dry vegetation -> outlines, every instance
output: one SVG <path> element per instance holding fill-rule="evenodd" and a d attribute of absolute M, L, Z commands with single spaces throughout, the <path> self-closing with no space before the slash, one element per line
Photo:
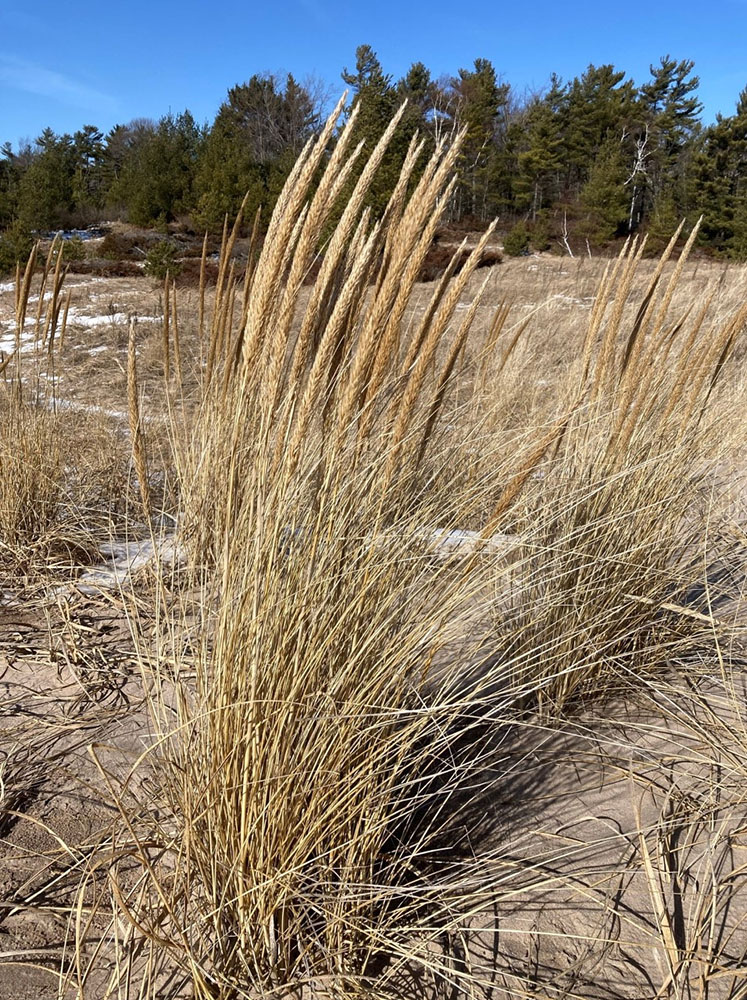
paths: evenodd
<path fill-rule="evenodd" d="M 684 238 L 653 263 L 633 241 L 616 261 L 536 257 L 478 270 L 490 232 L 437 281 L 418 282 L 450 186 L 457 149 L 439 149 L 417 185 L 410 181 L 419 151 L 414 145 L 384 218 L 375 223 L 361 205 L 391 133 L 374 150 L 352 192 L 349 126 L 328 163 L 324 152 L 336 119 L 297 161 L 253 268 L 239 274 L 226 229 L 216 285 L 181 289 L 133 278 L 66 279 L 57 246 L 0 293 L 5 351 L 0 464 L 0 733 L 0 996 L 79 998 L 431 997 L 738 998 L 747 996 L 746 735 L 743 662 L 744 454 L 742 413 L 745 271 L 689 260 Z"/>

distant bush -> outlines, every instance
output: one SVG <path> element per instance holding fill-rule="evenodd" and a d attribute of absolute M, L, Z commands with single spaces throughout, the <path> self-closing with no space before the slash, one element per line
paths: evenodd
<path fill-rule="evenodd" d="M 72 260 L 68 266 L 69 273 L 76 274 L 86 274 L 101 277 L 132 277 L 141 275 L 142 271 L 136 262 L 125 260 L 112 260 L 101 258 L 88 258 L 81 260 Z"/>
<path fill-rule="evenodd" d="M 499 249 L 492 247 L 486 247 L 478 264 L 478 268 L 491 267 L 502 263 L 503 259 L 502 253 Z"/>
<path fill-rule="evenodd" d="M 451 262 L 455 249 L 451 247 L 444 246 L 434 242 L 427 254 L 418 276 L 418 281 L 434 281 L 441 277 Z M 493 266 L 502 262 L 502 254 L 497 248 L 487 247 L 483 252 L 478 268 Z M 467 261 L 470 255 L 470 249 L 465 249 L 460 252 L 458 261 L 454 270 L 454 274 L 458 274 Z"/>
<path fill-rule="evenodd" d="M 81 261 L 86 259 L 87 255 L 87 249 L 84 242 L 81 237 L 77 235 L 68 240 L 63 240 L 62 247 L 63 260 L 68 261 Z"/>
<path fill-rule="evenodd" d="M 178 264 L 179 271 L 175 276 L 178 287 L 189 287 L 198 288 L 200 284 L 201 262 L 198 258 L 191 258 Z M 207 260 L 205 264 L 204 275 L 205 284 L 209 286 L 217 284 L 219 265 L 215 260 Z"/>
<path fill-rule="evenodd" d="M 178 249 L 173 243 L 164 240 L 158 243 L 146 254 L 145 265 L 145 273 L 150 276 L 162 280 L 169 274 L 173 279 L 180 273 L 182 264 L 177 260 Z"/>
<path fill-rule="evenodd" d="M 525 222 L 518 222 L 514 226 L 506 235 L 504 239 L 504 250 L 507 255 L 514 257 L 521 256 L 529 250 L 530 235 Z"/>
<path fill-rule="evenodd" d="M 29 231 L 17 222 L 14 223 L 0 235 L 0 274 L 6 274 L 15 270 L 17 262 L 23 262 L 27 260 L 33 244 L 33 240 Z"/>
<path fill-rule="evenodd" d="M 549 226 L 546 219 L 540 218 L 532 225 L 530 235 L 530 243 L 533 250 L 540 252 L 549 250 L 551 243 Z"/>
<path fill-rule="evenodd" d="M 138 257 L 142 259 L 141 254 L 138 253 L 138 245 L 140 241 L 135 237 L 116 232 L 108 232 L 104 238 L 101 244 L 99 251 L 101 257 L 112 260 L 119 260 L 130 259 Z"/>

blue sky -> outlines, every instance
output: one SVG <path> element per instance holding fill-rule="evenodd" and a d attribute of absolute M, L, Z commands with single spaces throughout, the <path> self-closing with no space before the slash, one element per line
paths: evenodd
<path fill-rule="evenodd" d="M 211 120 L 229 87 L 261 71 L 290 71 L 300 78 L 312 73 L 327 83 L 331 97 L 342 92 L 341 68 L 353 65 L 356 45 L 372 44 L 387 72 L 401 76 L 412 61 L 423 60 L 435 76 L 452 74 L 478 57 L 490 58 L 500 75 L 518 91 L 543 88 L 553 70 L 566 80 L 580 74 L 588 64 L 612 63 L 639 83 L 647 78 L 649 65 L 665 54 L 695 60 L 706 122 L 718 112 L 732 114 L 739 91 L 747 85 L 747 0 L 717 0 L 712 5 L 692 0 L 651 0 L 646 4 L 536 0 L 522 3 L 392 0 L 358 3 L 347 0 L 286 0 L 197 2 L 193 0 L 129 0 L 125 3 L 79 0 L 74 4 L 0 0 L 0 142 L 35 138 L 47 124 L 57 132 L 72 131 L 90 122 L 106 131 L 116 123 L 190 109 L 199 122 Z"/>

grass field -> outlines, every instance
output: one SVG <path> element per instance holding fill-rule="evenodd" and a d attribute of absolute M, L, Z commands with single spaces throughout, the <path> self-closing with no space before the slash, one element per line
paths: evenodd
<path fill-rule="evenodd" d="M 346 139 L 325 162 L 325 136 L 303 153 L 247 274 L 226 231 L 217 284 L 181 290 L 143 278 L 67 278 L 53 246 L 41 264 L 0 287 L 4 384 L 0 388 L 0 998 L 234 999 L 259 997 L 747 998 L 747 722 L 743 660 L 745 523 L 744 374 L 747 270 L 691 257 L 682 233 L 661 260 L 647 259 L 634 241 L 614 260 L 539 255 L 476 268 L 494 236 L 475 237 L 467 266 L 430 283 L 416 281 L 448 195 L 457 149 L 441 149 L 414 185 L 415 147 L 381 223 L 361 208 L 387 136 L 354 187 Z"/>

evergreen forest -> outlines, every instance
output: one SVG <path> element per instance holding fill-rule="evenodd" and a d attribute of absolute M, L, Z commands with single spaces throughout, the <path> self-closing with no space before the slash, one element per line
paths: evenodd
<path fill-rule="evenodd" d="M 543 93 L 520 94 L 482 57 L 450 77 L 435 78 L 422 62 L 414 63 L 400 80 L 387 73 L 370 45 L 361 45 L 341 75 L 348 92 L 348 116 L 357 108 L 355 130 L 367 149 L 379 138 L 397 108 L 407 101 L 398 131 L 367 198 L 374 214 L 383 210 L 414 135 L 420 137 L 422 165 L 438 142 L 465 130 L 457 182 L 446 209 L 447 222 L 478 230 L 498 215 L 508 252 L 554 248 L 580 252 L 603 250 L 631 233 L 647 233 L 650 251 L 658 251 L 682 218 L 691 223 L 703 215 L 699 245 L 715 255 L 747 259 L 747 87 L 737 96 L 734 114 L 704 125 L 693 61 L 665 56 L 650 67 L 650 77 L 638 84 L 612 65 L 591 65 L 569 82 L 553 74 Z M 33 142 L 0 146 L 0 268 L 7 269 L 26 252 L 34 234 L 118 220 L 166 232 L 174 223 L 191 232 L 220 232 L 226 215 L 234 216 L 246 195 L 245 220 L 266 223 L 299 151 L 322 126 L 330 96 L 319 84 L 299 82 L 293 75 L 258 74 L 229 90 L 212 123 L 199 124 L 189 111 L 116 125 L 107 134 L 88 123 L 70 136 L 47 128 Z"/>

